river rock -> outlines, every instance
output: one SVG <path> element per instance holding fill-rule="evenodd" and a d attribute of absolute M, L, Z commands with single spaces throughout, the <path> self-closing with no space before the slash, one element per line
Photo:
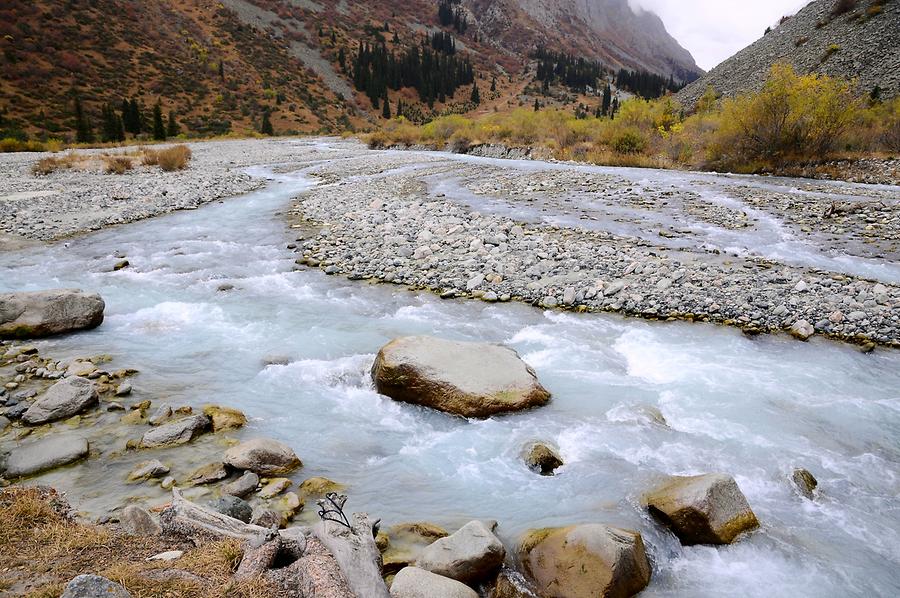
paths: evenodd
<path fill-rule="evenodd" d="M 382 553 L 383 569 L 384 574 L 394 574 L 406 566 L 412 565 L 424 549 L 438 539 L 449 536 L 447 531 L 441 527 L 427 522 L 411 522 L 394 525 L 385 532 L 380 532 L 376 540 Z"/>
<path fill-rule="evenodd" d="M 214 510 L 224 515 L 241 521 L 245 523 L 249 523 L 252 517 L 252 508 L 248 503 L 240 498 L 233 496 L 224 496 L 209 503 L 209 506 Z"/>
<path fill-rule="evenodd" d="M 58 435 L 48 437 L 32 442 L 19 445 L 10 452 L 6 460 L 4 475 L 8 478 L 22 477 L 31 475 L 80 460 L 88 456 L 89 446 L 87 439 L 66 435 Z"/>
<path fill-rule="evenodd" d="M 551 396 L 539 383 L 533 370 L 521 360 L 513 349 L 496 344 L 453 341 L 424 336 L 399 337 L 381 348 L 372 367 L 372 376 L 378 392 L 396 400 L 422 405 L 465 417 L 486 417 L 499 413 L 520 410 L 546 404 Z"/>
<path fill-rule="evenodd" d="M 194 471 L 187 479 L 187 483 L 194 485 L 203 485 L 208 484 L 225 479 L 228 475 L 228 471 L 222 462 L 214 462 L 203 466 Z"/>
<path fill-rule="evenodd" d="M 98 402 L 98 393 L 93 382 L 85 378 L 74 376 L 58 381 L 52 386 L 31 405 L 22 417 L 23 422 L 34 425 L 53 421 L 70 417 Z"/>
<path fill-rule="evenodd" d="M 795 487 L 800 494 L 810 500 L 814 499 L 814 492 L 818 484 L 817 480 L 812 473 L 805 469 L 800 468 L 793 470 L 791 479 Z"/>
<path fill-rule="evenodd" d="M 312 477 L 303 481 L 297 489 L 303 496 L 323 496 L 328 493 L 333 492 L 339 492 L 345 489 L 345 485 L 333 481 L 323 477 Z"/>
<path fill-rule="evenodd" d="M 66 586 L 60 598 L 131 598 L 131 594 L 121 585 L 101 576 L 90 574 L 85 574 L 73 578 Z"/>
<path fill-rule="evenodd" d="M 145 479 L 162 477 L 170 472 L 170 468 L 166 466 L 159 460 L 155 459 L 147 461 L 141 462 L 128 474 L 128 481 L 136 481 Z"/>
<path fill-rule="evenodd" d="M 124 508 L 119 517 L 120 525 L 125 532 L 130 535 L 156 535 L 160 533 L 160 527 L 147 511 L 135 505 L 129 505 Z"/>
<path fill-rule="evenodd" d="M 571 598 L 624 598 L 638 593 L 648 585 L 651 575 L 651 569 L 641 536 L 638 532 L 618 528 L 602 524 L 585 524 L 569 527 L 544 529 L 529 533 L 523 541 L 520 551 L 520 557 L 527 573 L 534 581 L 538 595 Z"/>
<path fill-rule="evenodd" d="M 209 404 L 203 406 L 203 413 L 210 417 L 212 424 L 213 431 L 216 432 L 223 430 L 239 428 L 246 424 L 247 420 L 246 416 L 240 411 L 233 408 Z"/>
<path fill-rule="evenodd" d="M 506 552 L 501 542 L 482 521 L 471 521 L 451 535 L 437 540 L 423 550 L 416 561 L 416 566 L 436 574 L 445 576 L 467 584 L 474 584 L 483 580 L 498 569 L 504 560 Z"/>
<path fill-rule="evenodd" d="M 814 328 L 807 320 L 799 320 L 792 325 L 789 330 L 791 335 L 800 340 L 805 341 L 809 339 L 815 332 Z"/>
<path fill-rule="evenodd" d="M 268 529 L 273 527 L 278 528 L 280 527 L 283 521 L 282 515 L 275 510 L 258 506 L 253 510 L 250 523 Z"/>
<path fill-rule="evenodd" d="M 405 567 L 394 578 L 390 592 L 392 598 L 478 598 L 478 594 L 473 590 L 461 582 L 438 575 L 417 567 Z"/>
<path fill-rule="evenodd" d="M 241 498 L 244 498 L 256 490 L 260 482 L 259 476 L 252 472 L 248 471 L 243 473 L 240 477 L 224 485 L 221 489 L 223 493 Z"/>
<path fill-rule="evenodd" d="M 152 448 L 183 444 L 206 431 L 210 423 L 209 418 L 204 415 L 194 415 L 148 430 L 142 437 L 140 444 L 142 448 Z"/>
<path fill-rule="evenodd" d="M 651 514 L 672 530 L 683 545 L 706 544 L 730 544 L 740 533 L 758 528 L 758 520 L 732 477 L 721 474 L 706 474 L 696 476 L 674 477 L 652 490 L 645 498 Z"/>
<path fill-rule="evenodd" d="M 536 472 L 546 476 L 552 475 L 557 468 L 563 465 L 563 461 L 554 450 L 545 444 L 541 443 L 535 443 L 527 450 L 525 461 L 529 468 Z"/>
<path fill-rule="evenodd" d="M 486 594 L 487 598 L 539 598 L 526 578 L 520 572 L 507 568 L 503 568 Z"/>
<path fill-rule="evenodd" d="M 225 464 L 236 469 L 252 471 L 260 475 L 267 476 L 289 473 L 303 464 L 290 447 L 283 443 L 273 439 L 263 438 L 258 438 L 246 441 L 227 450 L 223 460 Z"/>
<path fill-rule="evenodd" d="M 59 289 L 33 292 L 0 293 L 0 338 L 34 338 L 96 327 L 102 323 L 105 304 L 98 294 L 85 293 L 78 289 Z"/>
<path fill-rule="evenodd" d="M 262 488 L 259 492 L 259 497 L 265 499 L 272 498 L 285 491 L 292 483 L 290 479 L 281 477 L 277 477 L 269 480 Z"/>

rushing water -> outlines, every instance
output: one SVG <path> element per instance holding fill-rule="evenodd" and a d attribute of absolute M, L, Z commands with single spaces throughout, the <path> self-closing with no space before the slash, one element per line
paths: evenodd
<path fill-rule="evenodd" d="M 347 484 L 353 510 L 366 510 L 387 522 L 428 520 L 454 527 L 472 518 L 494 518 L 509 547 L 528 528 L 596 520 L 641 530 L 650 551 L 655 574 L 645 596 L 884 596 L 900 594 L 900 354 L 886 350 L 866 356 L 849 347 L 822 341 L 799 343 L 783 337 L 748 338 L 733 330 L 701 324 L 653 323 L 611 316 L 545 312 L 522 305 L 439 300 L 431 295 L 328 277 L 318 271 L 294 271 L 289 235 L 277 210 L 313 183 L 301 173 L 276 175 L 259 168 L 254 173 L 272 179 L 264 190 L 207 207 L 106 230 L 62 244 L 0 255 L 0 291 L 72 286 L 99 291 L 107 302 L 107 318 L 99 329 L 39 343 L 45 355 L 61 356 L 112 353 L 118 363 L 142 369 L 134 380 L 136 396 L 197 405 L 210 401 L 239 407 L 253 419 L 245 433 L 272 436 L 290 443 L 306 464 L 302 475 L 324 475 Z M 383 398 L 373 391 L 367 373 L 377 348 L 394 336 L 425 333 L 460 339 L 499 341 L 516 347 L 554 396 L 551 405 L 531 412 L 468 422 Z M 667 474 L 691 474 L 711 471 L 733 473 L 762 523 L 762 529 L 730 547 L 682 547 L 640 509 L 640 493 Z M 525 468 L 520 453 L 526 442 L 539 439 L 557 444 L 566 463 L 555 477 L 539 477 Z M 814 503 L 797 497 L 787 479 L 793 467 L 807 467 L 819 478 L 821 493 Z M 115 252 L 125 252 L 132 267 L 111 273 Z M 647 415 L 647 407 L 658 407 L 669 423 L 663 427 Z M 103 493 L 103 482 L 93 478 L 91 489 L 74 487 L 74 492 Z M 270 356 L 285 356 L 288 365 L 263 365 Z M 223 282 L 236 286 L 231 292 L 216 291 Z"/>

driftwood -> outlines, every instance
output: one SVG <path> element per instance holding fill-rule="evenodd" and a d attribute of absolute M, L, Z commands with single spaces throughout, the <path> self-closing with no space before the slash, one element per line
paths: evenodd
<path fill-rule="evenodd" d="M 313 526 L 312 532 L 333 555 L 339 565 L 350 588 L 358 598 L 390 598 L 389 592 L 382 578 L 382 564 L 381 555 L 375 544 L 373 530 L 373 524 L 365 513 L 353 513 L 350 529 L 334 521 L 323 521 Z"/>

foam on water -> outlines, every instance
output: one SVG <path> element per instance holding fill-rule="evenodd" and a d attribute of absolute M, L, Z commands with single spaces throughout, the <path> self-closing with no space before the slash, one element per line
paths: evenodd
<path fill-rule="evenodd" d="M 291 444 L 306 464 L 301 476 L 324 475 L 348 485 L 351 509 L 366 510 L 387 523 L 424 519 L 452 527 L 474 518 L 498 519 L 500 536 L 511 546 L 527 528 L 597 521 L 641 530 L 655 568 L 646 596 L 884 596 L 900 594 L 900 498 L 900 355 L 886 350 L 865 356 L 853 349 L 818 340 L 801 344 L 786 338 L 746 338 L 736 331 L 699 324 L 656 323 L 599 315 L 546 312 L 523 305 L 449 301 L 397 288 L 356 283 L 311 271 L 292 271 L 294 255 L 282 248 L 294 239 L 274 212 L 313 184 L 300 173 L 276 174 L 256 168 L 253 174 L 270 179 L 269 186 L 245 197 L 108 230 L 61 245 L 0 255 L 0 290 L 74 286 L 98 290 L 107 301 L 107 322 L 94 331 L 38 342 L 42 352 L 62 358 L 100 353 L 116 356 L 110 367 L 138 367 L 134 396 L 198 406 L 211 400 L 243 409 L 251 419 L 244 434 L 273 436 Z M 469 422 L 377 395 L 367 374 L 377 349 L 392 337 L 409 334 L 432 334 L 456 339 L 505 342 L 520 352 L 554 396 L 548 407 L 513 415 Z M 642 492 L 666 475 L 713 471 L 733 473 L 762 523 L 762 529 L 732 547 L 683 547 L 649 518 L 639 502 Z M 77 473 L 78 468 L 40 478 L 86 497 L 81 507 L 100 514 L 112 506 L 104 477 Z M 566 462 L 555 477 L 540 477 L 526 469 L 522 449 L 535 439 L 555 444 Z M 794 467 L 807 467 L 820 478 L 820 496 L 815 503 L 799 498 L 787 480 Z M 111 273 L 118 251 L 128 256 L 131 267 Z M 650 184 L 664 175 L 625 170 Z M 667 426 L 656 420 L 654 407 L 667 419 Z M 225 293 L 217 290 L 224 282 L 235 286 Z"/>

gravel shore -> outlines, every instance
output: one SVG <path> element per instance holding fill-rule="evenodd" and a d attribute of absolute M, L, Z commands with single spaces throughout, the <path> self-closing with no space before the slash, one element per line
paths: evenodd
<path fill-rule="evenodd" d="M 321 184 L 299 197 L 286 216 L 295 227 L 313 231 L 297 242 L 298 262 L 333 274 L 429 289 L 448 297 L 470 297 L 488 301 L 519 300 L 550 309 L 615 312 L 648 318 L 709 321 L 738 326 L 749 333 L 789 331 L 802 340 L 817 333 L 863 345 L 900 345 L 900 193 L 898 187 L 762 177 L 746 177 L 638 169 L 612 169 L 560 163 L 492 159 L 427 152 L 371 151 L 356 142 L 324 140 L 319 164 L 293 140 L 246 140 L 190 144 L 194 156 L 188 169 L 174 174 L 141 165 L 121 176 L 74 170 L 36 177 L 30 170 L 41 154 L 0 155 L 0 172 L 6 180 L 0 200 L 0 249 L 51 240 L 219 200 L 258 188 L 265 182 L 246 173 L 253 166 L 277 164 L 279 169 L 306 168 Z"/>

